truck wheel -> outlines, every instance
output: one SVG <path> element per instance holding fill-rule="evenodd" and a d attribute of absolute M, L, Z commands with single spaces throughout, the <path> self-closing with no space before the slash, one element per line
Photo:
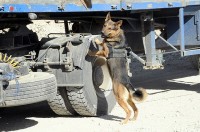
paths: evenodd
<path fill-rule="evenodd" d="M 84 62 L 83 74 L 84 76 L 84 87 L 80 88 L 71 87 L 67 88 L 66 87 L 67 91 L 68 97 L 72 106 L 77 113 L 84 116 L 96 116 L 105 115 L 109 114 L 114 107 L 116 103 L 112 90 L 112 81 L 110 78 L 110 74 L 108 73 L 108 69 L 107 71 L 103 70 L 105 67 L 103 68 L 99 66 L 92 67 L 92 57 L 90 57 L 86 56 L 86 60 Z M 108 83 L 108 81 L 105 83 L 110 84 L 103 88 L 99 88 L 101 87 L 99 86 L 103 84 L 105 80 L 110 80 Z M 105 74 L 103 73 L 106 72 Z"/>
<path fill-rule="evenodd" d="M 55 113 L 58 115 L 64 116 L 77 115 L 76 111 L 75 111 L 71 105 L 67 96 L 67 92 L 66 89 L 62 88 L 60 88 L 59 90 L 58 88 L 57 96 L 56 94 L 55 98 L 49 101 L 48 102 L 48 103 L 50 107 L 54 112 Z"/>
<path fill-rule="evenodd" d="M 19 85 L 16 85 L 16 81 L 15 80 L 9 81 L 8 85 L 4 85 L 5 93 L 5 100 L 3 104 L 0 107 L 6 107 L 17 106 L 35 103 L 47 100 L 50 100 L 54 98 L 57 92 L 57 85 L 55 76 L 53 74 L 36 72 L 30 72 L 28 75 L 22 76 L 17 79 L 19 83 Z"/>

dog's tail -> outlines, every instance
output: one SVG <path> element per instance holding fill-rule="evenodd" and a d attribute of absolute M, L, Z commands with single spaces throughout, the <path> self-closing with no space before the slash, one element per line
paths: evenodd
<path fill-rule="evenodd" d="M 147 98 L 148 94 L 144 88 L 137 88 L 139 89 L 135 89 L 135 91 L 132 91 L 132 93 L 134 100 L 141 102 L 145 100 Z"/>

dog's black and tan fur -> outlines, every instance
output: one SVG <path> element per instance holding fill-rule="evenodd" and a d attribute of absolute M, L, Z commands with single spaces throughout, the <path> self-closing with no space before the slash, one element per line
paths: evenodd
<path fill-rule="evenodd" d="M 123 30 L 120 28 L 122 24 L 122 20 L 118 21 L 119 22 L 114 22 L 111 20 L 110 13 L 108 13 L 106 17 L 104 25 L 102 31 L 102 37 L 104 38 L 103 43 L 96 39 L 96 43 L 101 45 L 103 47 L 102 50 L 94 52 L 90 51 L 88 55 L 97 56 L 102 56 L 107 58 L 107 60 L 110 72 L 113 82 L 113 91 L 116 99 L 119 105 L 123 108 L 126 113 L 126 117 L 122 122 L 123 125 L 129 121 L 127 120 L 136 120 L 138 115 L 138 110 L 134 102 L 134 100 L 138 101 L 142 101 L 146 99 L 147 95 L 148 95 L 145 89 L 141 88 L 137 89 L 134 88 L 131 83 L 127 72 L 127 68 L 126 63 L 127 65 L 126 58 L 124 57 L 109 57 L 109 49 L 115 48 L 116 49 L 122 49 L 126 47 L 125 38 Z M 134 112 L 134 117 L 131 119 L 132 109 Z"/>

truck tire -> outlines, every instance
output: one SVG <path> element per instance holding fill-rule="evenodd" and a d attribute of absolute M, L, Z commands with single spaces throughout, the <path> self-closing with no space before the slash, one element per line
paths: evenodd
<path fill-rule="evenodd" d="M 19 83 L 18 87 L 15 80 L 9 81 L 9 83 L 5 88 L 5 100 L 3 104 L 0 107 L 6 107 L 17 106 L 35 103 L 47 100 L 52 100 L 55 96 L 57 92 L 57 85 L 55 76 L 52 74 L 40 72 L 30 72 L 28 75 L 22 76 L 17 79 Z"/>
<path fill-rule="evenodd" d="M 53 99 L 49 101 L 48 102 L 48 103 L 50 107 L 54 112 L 55 113 L 58 115 L 62 116 L 66 116 L 77 115 L 76 111 L 75 111 L 71 105 L 67 96 L 67 92 L 66 89 L 62 88 L 58 89 L 58 91 L 54 99 Z"/>
<path fill-rule="evenodd" d="M 109 114 L 114 107 L 116 103 L 112 90 L 112 85 L 108 88 L 105 90 L 106 89 L 101 89 L 97 86 L 95 86 L 93 75 L 93 70 L 97 67 L 92 67 L 91 58 L 93 57 L 86 57 L 86 58 L 83 70 L 84 80 L 84 87 L 80 88 L 68 87 L 67 90 L 68 97 L 72 106 L 77 113 L 83 116 L 98 116 L 105 115 Z M 99 74 L 100 80 L 104 77 Z"/>

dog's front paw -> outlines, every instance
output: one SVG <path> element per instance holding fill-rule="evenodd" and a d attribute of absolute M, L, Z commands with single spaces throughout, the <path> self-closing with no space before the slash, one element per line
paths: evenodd
<path fill-rule="evenodd" d="M 94 42 L 98 45 L 101 45 L 103 43 L 98 39 L 96 38 Z"/>

